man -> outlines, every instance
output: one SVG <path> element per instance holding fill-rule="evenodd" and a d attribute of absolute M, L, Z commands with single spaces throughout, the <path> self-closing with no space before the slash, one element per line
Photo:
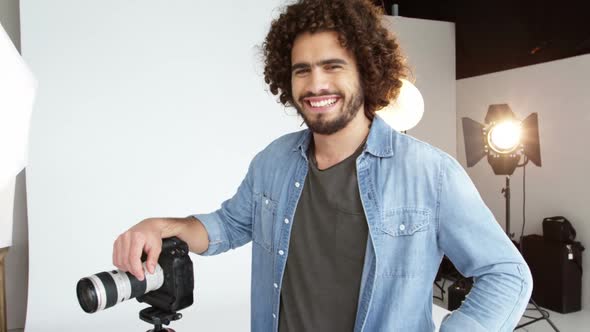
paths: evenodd
<path fill-rule="evenodd" d="M 475 277 L 474 287 L 461 307 L 445 318 L 440 331 L 510 331 L 516 325 L 527 304 L 532 285 L 530 273 L 521 256 L 500 228 L 461 166 L 446 154 L 422 142 L 394 131 L 373 114 L 398 94 L 404 69 L 397 43 L 380 24 L 380 12 L 367 0 L 301 0 L 287 8 L 273 23 L 264 44 L 265 80 L 284 105 L 296 107 L 309 129 L 280 137 L 255 157 L 235 196 L 223 203 L 219 211 L 185 218 L 149 218 L 134 226 L 115 241 L 113 259 L 115 265 L 143 279 L 140 257 L 143 250 L 148 254 L 147 269 L 152 272 L 161 249 L 161 238 L 178 236 L 189 244 L 192 252 L 213 256 L 252 241 L 251 331 L 432 331 L 432 284 L 443 254 L 447 255 L 463 275 Z"/>

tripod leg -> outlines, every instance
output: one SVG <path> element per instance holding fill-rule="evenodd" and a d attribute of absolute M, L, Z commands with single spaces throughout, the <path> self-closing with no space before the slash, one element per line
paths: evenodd
<path fill-rule="evenodd" d="M 541 315 L 541 317 L 531 317 L 530 316 L 531 320 L 519 325 L 515 327 L 515 331 L 537 322 L 541 320 L 546 320 L 550 325 L 554 331 L 559 332 L 561 332 L 560 331 L 553 322 L 549 319 L 549 315 L 546 311 L 541 309 L 531 298 L 528 302 L 536 307 L 534 309 L 532 308 L 527 310 L 537 310 Z"/>
<path fill-rule="evenodd" d="M 531 297 L 530 301 L 535 307 L 543 316 L 543 317 L 551 326 L 554 330 L 554 331 L 559 332 L 559 330 L 550 319 L 548 315 L 546 315 L 544 311 L 542 311 L 538 305 L 537 305 Z"/>

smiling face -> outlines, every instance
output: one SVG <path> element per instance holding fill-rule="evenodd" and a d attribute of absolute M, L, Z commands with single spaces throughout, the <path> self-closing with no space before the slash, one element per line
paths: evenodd
<path fill-rule="evenodd" d="M 296 37 L 293 46 L 291 56 L 291 67 L 292 71 L 291 80 L 293 103 L 298 112 L 312 132 L 324 135 L 330 135 L 344 128 L 353 120 L 365 116 L 363 111 L 364 97 L 360 84 L 356 61 L 351 53 L 340 45 L 337 32 L 328 32 L 304 33 Z"/>

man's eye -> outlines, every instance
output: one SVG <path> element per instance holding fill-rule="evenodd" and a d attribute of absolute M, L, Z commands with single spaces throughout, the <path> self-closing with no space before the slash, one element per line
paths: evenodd
<path fill-rule="evenodd" d="M 295 74 L 298 75 L 304 74 L 309 72 L 309 69 L 299 69 L 301 70 L 297 70 L 296 69 Z"/>
<path fill-rule="evenodd" d="M 329 70 L 333 70 L 343 68 L 339 65 L 328 65 L 327 68 Z"/>

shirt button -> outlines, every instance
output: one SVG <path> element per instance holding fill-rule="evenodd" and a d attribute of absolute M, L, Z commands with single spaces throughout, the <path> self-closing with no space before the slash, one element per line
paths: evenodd
<path fill-rule="evenodd" d="M 273 284 L 274 288 L 278 288 L 278 284 L 276 283 Z"/>
<path fill-rule="evenodd" d="M 284 253 L 284 251 L 282 250 L 280 250 L 278 251 L 279 255 L 283 255 Z"/>
<path fill-rule="evenodd" d="M 284 221 L 285 224 L 289 224 L 289 219 L 285 218 Z"/>
<path fill-rule="evenodd" d="M 269 200 L 267 198 L 265 201 L 265 204 L 269 204 Z"/>
<path fill-rule="evenodd" d="M 399 228 L 401 231 L 405 230 L 405 225 L 401 224 L 399 227 Z"/>
<path fill-rule="evenodd" d="M 295 185 L 298 189 L 300 187 L 300 183 L 299 182 L 295 182 Z"/>
<path fill-rule="evenodd" d="M 273 318 L 276 318 L 276 314 L 273 313 Z"/>

